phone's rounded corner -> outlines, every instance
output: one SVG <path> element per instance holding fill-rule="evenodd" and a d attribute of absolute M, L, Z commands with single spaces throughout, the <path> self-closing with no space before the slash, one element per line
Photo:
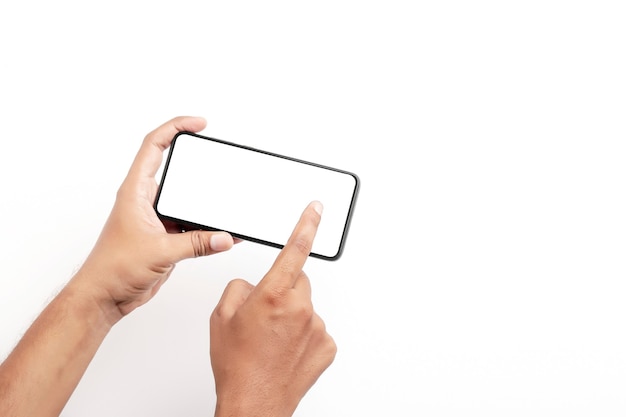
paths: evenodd
<path fill-rule="evenodd" d="M 194 136 L 197 135 L 193 132 L 185 130 L 181 130 L 183 131 L 177 131 L 173 138 L 174 139 L 182 135 L 190 135 Z"/>
<path fill-rule="evenodd" d="M 361 179 L 356 173 L 352 172 L 347 172 L 347 174 L 351 176 L 354 181 L 354 185 L 352 199 L 350 211 L 354 208 L 355 203 L 361 188 L 361 183 L 362 183 Z"/>
<path fill-rule="evenodd" d="M 161 200 L 160 198 L 161 196 L 162 184 L 160 184 L 157 190 L 157 195 L 156 195 L 153 203 L 152 206 L 158 218 L 164 218 L 168 217 L 165 214 L 161 213 L 159 209 L 159 205 Z"/>
<path fill-rule="evenodd" d="M 178 220 L 166 215 L 159 212 L 157 208 L 155 207 L 154 209 L 158 219 L 163 222 L 178 222 Z"/>
<path fill-rule="evenodd" d="M 160 220 L 163 220 L 167 218 L 168 217 L 164 215 L 159 211 L 158 207 L 158 205 L 156 202 L 153 206 L 155 213 Z"/>
<path fill-rule="evenodd" d="M 186 130 L 182 130 L 177 132 L 176 133 L 173 137 L 170 144 L 170 148 L 174 146 L 178 138 L 182 137 L 183 136 L 188 136 L 205 139 L 207 138 L 203 136 L 191 131 Z"/>
<path fill-rule="evenodd" d="M 340 259 L 343 253 L 343 246 L 344 248 L 343 241 L 342 243 L 335 254 L 333 255 L 325 255 L 318 253 L 312 252 L 308 255 L 311 257 L 327 261 L 331 261 L 332 262 L 336 261 Z"/>
<path fill-rule="evenodd" d="M 309 255 L 310 257 L 326 261 L 330 261 L 333 262 L 338 260 L 341 256 L 341 254 L 339 254 L 332 256 L 328 256 L 315 253 L 310 253 Z"/>
<path fill-rule="evenodd" d="M 178 138 L 182 135 L 188 134 L 190 132 L 184 131 L 180 131 L 176 132 L 174 136 L 173 136 L 169 146 L 171 148 L 175 145 Z"/>
<path fill-rule="evenodd" d="M 355 189 L 357 189 L 360 187 L 361 181 L 360 177 L 355 173 L 353 172 L 348 172 L 349 175 L 352 176 L 355 182 Z"/>

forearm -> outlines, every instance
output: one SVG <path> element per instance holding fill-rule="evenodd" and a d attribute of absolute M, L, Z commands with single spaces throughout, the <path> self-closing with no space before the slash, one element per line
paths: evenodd
<path fill-rule="evenodd" d="M 50 303 L 31 326 L 10 355 L 0 366 L 0 415 L 8 417 L 36 416 L 43 417 L 59 415 L 113 323 L 110 313 L 77 285 L 69 283 Z"/>

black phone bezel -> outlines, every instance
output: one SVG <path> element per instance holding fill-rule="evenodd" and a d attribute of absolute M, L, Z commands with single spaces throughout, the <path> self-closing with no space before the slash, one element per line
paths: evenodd
<path fill-rule="evenodd" d="M 339 259 L 344 251 L 345 245 L 356 205 L 356 201 L 360 190 L 361 182 L 360 178 L 355 173 L 308 161 L 275 153 L 228 141 L 198 134 L 198 133 L 186 131 L 180 131 L 174 137 L 171 142 L 166 160 L 158 187 L 157 192 L 153 206 L 156 213 L 160 219 L 169 221 L 179 225 L 187 230 L 225 231 L 237 238 L 281 249 L 285 246 L 284 245 L 269 241 L 209 226 L 196 223 L 183 219 L 173 217 L 160 213 L 158 209 L 158 204 L 165 182 L 169 166 L 175 147 L 178 138 L 183 135 L 193 136 L 201 139 L 208 140 L 231 146 L 233 146 L 247 150 L 285 159 L 349 175 L 353 177 L 355 181 L 355 185 L 344 227 L 338 249 L 336 254 L 332 256 L 328 256 L 312 252 L 308 256 L 320 259 L 331 261 L 335 261 Z"/>

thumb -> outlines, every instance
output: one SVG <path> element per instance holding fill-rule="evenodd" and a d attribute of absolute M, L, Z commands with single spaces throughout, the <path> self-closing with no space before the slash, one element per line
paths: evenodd
<path fill-rule="evenodd" d="M 171 250 L 176 262 L 185 259 L 210 255 L 216 253 L 226 251 L 233 247 L 234 241 L 231 235 L 226 232 L 214 232 L 197 230 L 193 230 L 188 232 L 169 235 L 171 246 Z"/>

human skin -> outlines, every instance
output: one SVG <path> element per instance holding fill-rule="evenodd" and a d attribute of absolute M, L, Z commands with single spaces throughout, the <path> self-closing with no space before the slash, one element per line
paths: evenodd
<path fill-rule="evenodd" d="M 201 131 L 206 125 L 204 118 L 178 117 L 162 125 L 146 136 L 124 181 L 118 190 L 115 203 L 96 244 L 79 270 L 32 324 L 12 352 L 0 366 L 0 415 L 7 417 L 58 416 L 62 410 L 103 340 L 113 326 L 126 315 L 150 300 L 169 277 L 177 262 L 187 258 L 209 255 L 230 249 L 234 242 L 229 234 L 221 232 L 193 231 L 186 233 L 169 233 L 175 230 L 159 220 L 153 208 L 157 187 L 155 175 L 160 166 L 164 151 L 178 131 Z"/>
<path fill-rule="evenodd" d="M 183 233 L 173 225 L 161 223 L 152 206 L 158 187 L 154 177 L 162 161 L 163 154 L 178 131 L 200 132 L 206 124 L 203 118 L 179 117 L 169 121 L 147 135 L 124 181 L 118 191 L 115 203 L 96 244 L 77 273 L 36 319 L 15 348 L 0 366 L 0 417 L 48 417 L 60 414 L 102 342 L 113 326 L 132 311 L 150 300 L 170 276 L 178 261 L 229 250 L 235 242 L 228 233 L 195 230 Z M 334 359 L 336 352 L 335 342 L 326 332 L 323 320 L 313 311 L 310 282 L 302 269 L 310 252 L 322 210 L 320 202 L 312 202 L 304 211 L 290 238 L 273 265 L 256 287 L 243 280 L 230 281 L 211 317 L 211 357 L 217 392 L 216 416 L 291 416 L 300 400 Z"/>
<path fill-rule="evenodd" d="M 314 311 L 311 299 L 311 287 L 309 279 L 302 269 L 310 252 L 323 208 L 319 202 L 312 202 L 305 210 L 287 243 L 268 272 L 256 287 L 241 279 L 231 281 L 225 290 L 211 317 L 211 337 L 210 352 L 217 393 L 216 417 L 246 416 L 269 417 L 291 416 L 304 395 L 333 361 L 337 350 L 335 343 L 326 331 L 324 322 Z"/>

